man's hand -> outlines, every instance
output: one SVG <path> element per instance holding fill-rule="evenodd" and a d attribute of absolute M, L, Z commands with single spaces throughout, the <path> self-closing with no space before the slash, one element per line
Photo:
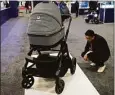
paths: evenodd
<path fill-rule="evenodd" d="M 85 61 L 88 61 L 89 60 L 86 54 L 84 57 L 83 57 Z"/>

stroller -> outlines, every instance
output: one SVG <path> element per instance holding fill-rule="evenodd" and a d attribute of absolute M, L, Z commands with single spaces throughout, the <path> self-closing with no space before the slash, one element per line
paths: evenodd
<path fill-rule="evenodd" d="M 89 15 L 88 13 L 85 19 L 86 24 L 87 23 L 91 22 L 92 23 L 99 24 L 98 14 L 94 11 L 92 11 Z"/>
<path fill-rule="evenodd" d="M 60 11 L 56 5 L 52 3 L 38 3 L 40 4 L 36 5 L 29 19 L 28 30 L 28 34 L 30 45 L 30 50 L 25 58 L 26 62 L 23 68 L 22 69 L 22 79 L 23 77 L 22 83 L 22 87 L 27 89 L 31 87 L 34 83 L 34 77 L 32 76 L 47 78 L 54 78 L 55 80 L 56 85 L 55 88 L 56 93 L 59 94 L 63 91 L 65 85 L 64 81 L 59 77 L 63 77 L 66 73 L 69 68 L 71 72 L 71 74 L 74 74 L 76 69 L 76 58 L 71 58 L 70 54 L 69 53 L 67 43 L 66 43 L 70 25 L 72 19 L 70 15 L 71 14 L 67 14 L 66 17 L 68 16 L 69 22 L 68 27 L 66 33 L 64 31 L 64 27 L 62 23 L 63 23 L 61 17 Z M 39 53 L 38 54 L 36 57 L 32 57 L 33 52 Z M 53 56 L 53 53 L 49 53 L 51 52 L 57 52 L 57 55 Z M 57 46 L 59 46 L 59 49 L 56 49 Z M 31 65 L 28 64 L 31 63 Z"/>

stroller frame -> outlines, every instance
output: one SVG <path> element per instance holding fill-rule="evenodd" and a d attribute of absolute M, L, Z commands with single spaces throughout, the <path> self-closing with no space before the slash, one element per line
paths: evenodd
<path fill-rule="evenodd" d="M 40 76 L 37 72 L 37 75 L 36 72 L 35 68 L 32 69 L 33 66 L 37 64 L 37 59 L 38 61 L 39 56 L 44 55 L 40 52 L 43 51 L 58 51 L 58 55 L 56 57 L 56 62 L 60 63 L 59 64 L 59 67 L 58 67 L 54 76 L 51 76 L 56 80 L 55 84 L 56 82 L 55 90 L 57 94 L 63 93 L 62 92 L 63 90 L 65 85 L 64 81 L 61 79 L 60 80 L 60 76 L 62 77 L 66 74 L 64 74 L 61 76 L 60 74 L 62 65 L 66 63 L 63 63 L 62 61 L 65 55 L 66 58 L 68 63 L 69 63 L 69 67 L 68 68 L 70 67 L 71 74 L 74 74 L 75 73 L 76 65 L 76 58 L 73 57 L 71 60 L 68 49 L 67 43 L 66 43 L 69 31 L 70 26 L 72 19 L 71 15 L 66 15 L 64 16 L 69 16 L 70 20 L 69 21 L 68 28 L 67 28 L 65 37 L 63 37 L 60 41 L 55 44 L 51 46 L 47 46 L 31 45 L 30 43 L 30 50 L 27 55 L 25 59 L 26 61 L 26 62 L 23 68 L 22 69 L 22 76 L 23 78 L 22 83 L 22 87 L 27 89 L 31 87 L 34 83 L 34 79 L 33 76 L 42 77 L 46 78 L 44 76 Z M 39 55 L 37 58 L 35 58 L 31 57 L 31 56 L 33 52 L 33 51 L 37 51 Z M 60 45 L 61 45 L 60 50 L 52 49 L 53 48 L 59 45 Z M 29 62 L 30 62 L 32 63 L 33 64 L 28 67 Z"/>

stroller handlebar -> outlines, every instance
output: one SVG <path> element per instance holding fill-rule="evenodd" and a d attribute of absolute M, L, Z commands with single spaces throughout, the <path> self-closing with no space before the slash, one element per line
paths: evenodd
<path fill-rule="evenodd" d="M 68 33 L 69 35 L 69 30 L 72 19 L 71 15 L 68 15 L 70 19 L 69 20 L 68 29 L 67 27 L 65 38 L 64 40 L 67 41 Z"/>

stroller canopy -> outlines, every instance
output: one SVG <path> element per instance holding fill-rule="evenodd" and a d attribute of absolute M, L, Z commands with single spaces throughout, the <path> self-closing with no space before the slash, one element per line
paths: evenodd
<path fill-rule="evenodd" d="M 62 23 L 60 11 L 58 7 L 53 3 L 41 3 L 37 4 L 33 10 L 32 14 L 30 15 L 28 27 L 28 34 L 41 35 L 41 36 L 46 35 L 54 34 L 55 33 L 59 31 L 60 31 L 60 30 L 62 27 Z"/>

